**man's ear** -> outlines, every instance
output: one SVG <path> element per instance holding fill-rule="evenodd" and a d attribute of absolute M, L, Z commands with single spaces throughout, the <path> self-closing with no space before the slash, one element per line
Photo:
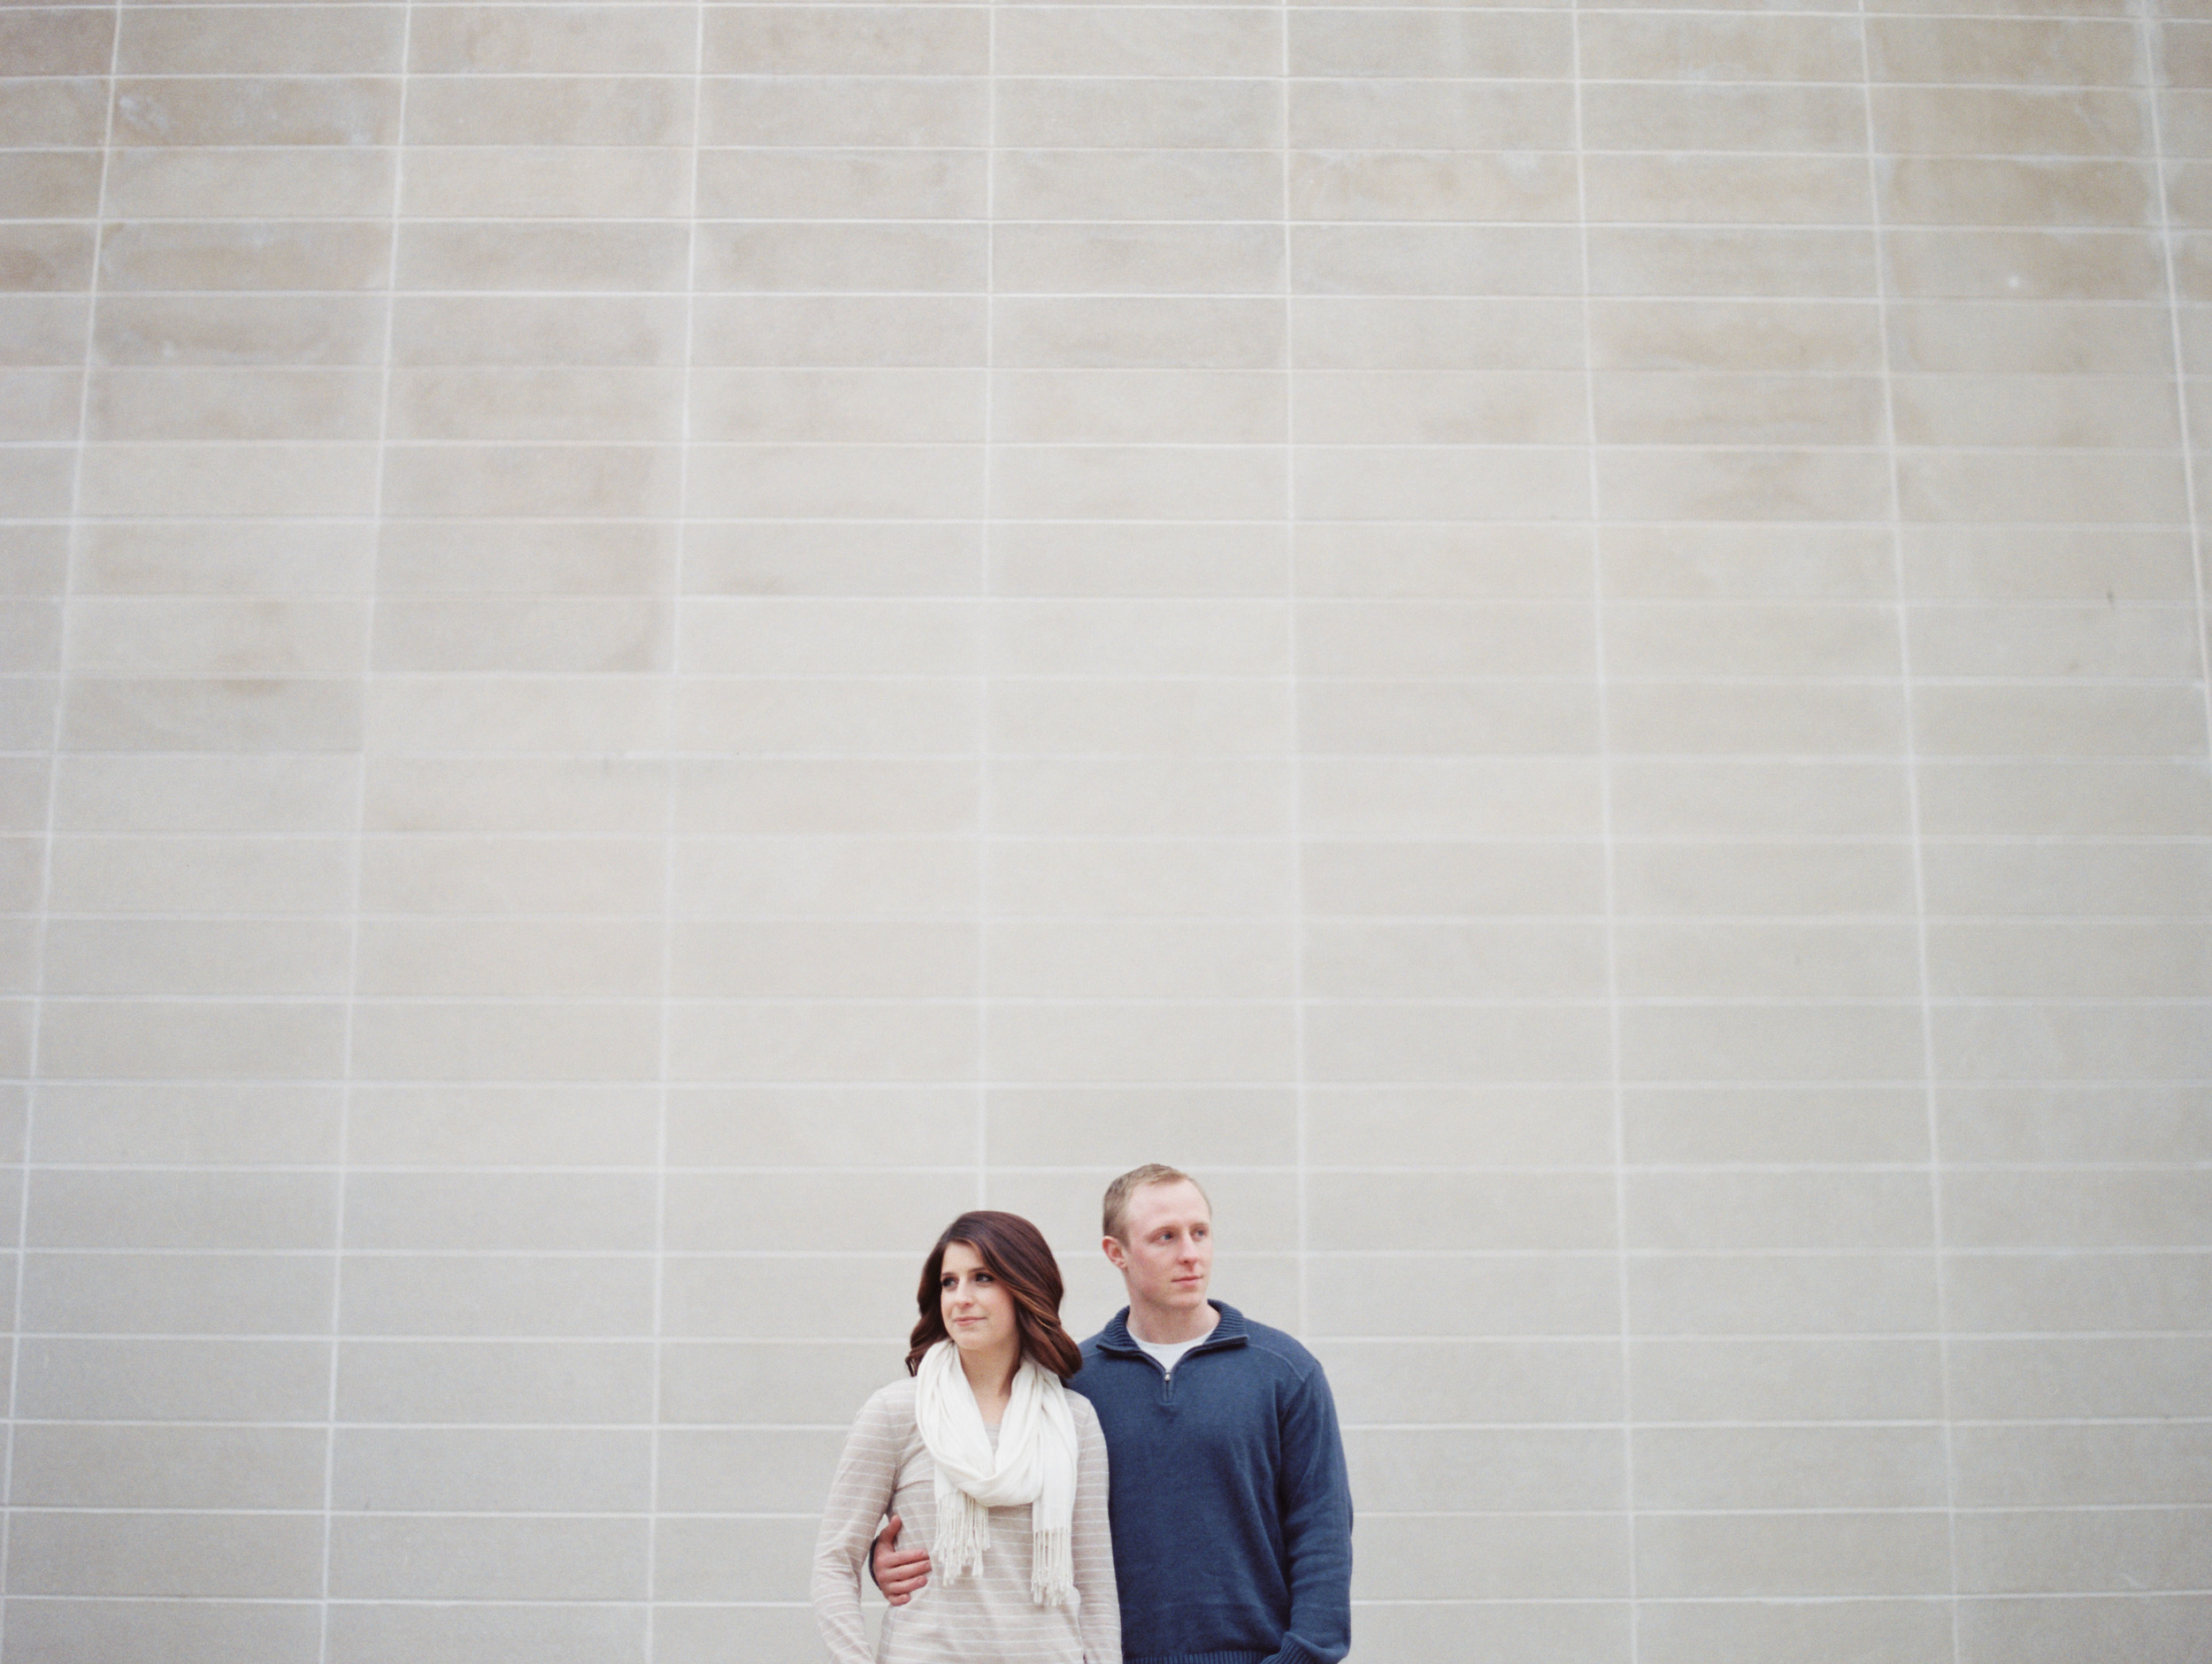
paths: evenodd
<path fill-rule="evenodd" d="M 1125 1250 L 1122 1243 L 1115 1237 L 1109 1235 L 1102 1238 L 1102 1248 L 1106 1256 L 1118 1270 L 1126 1270 Z"/>

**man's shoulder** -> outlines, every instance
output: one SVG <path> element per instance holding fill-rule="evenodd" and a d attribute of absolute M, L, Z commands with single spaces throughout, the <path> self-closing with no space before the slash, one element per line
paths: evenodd
<path fill-rule="evenodd" d="M 1315 1355 L 1290 1333 L 1246 1317 L 1242 1319 L 1244 1346 L 1231 1350 L 1245 1356 L 1250 1368 L 1287 1378 L 1290 1382 L 1302 1383 L 1324 1375 L 1322 1366 Z"/>
<path fill-rule="evenodd" d="M 1245 1323 L 1247 1347 L 1254 1353 L 1278 1360 L 1300 1373 L 1320 1370 L 1321 1366 L 1317 1359 L 1297 1339 L 1286 1331 L 1246 1317 Z"/>
<path fill-rule="evenodd" d="M 1105 1334 L 1102 1330 L 1082 1341 L 1079 1346 L 1084 1367 L 1066 1383 L 1071 1391 L 1082 1392 L 1098 1382 L 1098 1367 L 1103 1362 L 1111 1361 L 1111 1354 L 1103 1350 L 1101 1345 Z"/>
<path fill-rule="evenodd" d="M 1079 1342 L 1079 1350 L 1087 1364 L 1115 1351 L 1133 1352 L 1134 1346 L 1125 1327 L 1128 1309 L 1125 1306 L 1112 1316 L 1096 1331 Z"/>

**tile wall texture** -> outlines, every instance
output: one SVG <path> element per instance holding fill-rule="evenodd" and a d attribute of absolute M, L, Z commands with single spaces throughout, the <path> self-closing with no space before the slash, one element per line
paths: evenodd
<path fill-rule="evenodd" d="M 1706 4 L 10 4 L 0 10 L 3 1011 L 6 1664 L 797 1664 L 817 1657 L 803 1568 L 842 1426 L 895 1363 L 920 1250 L 965 1205 L 1030 1212 L 1065 1250 L 1079 1330 L 1112 1307 L 1092 1212 L 1104 1178 L 1146 1158 L 1194 1166 L 1219 1204 L 1223 1296 L 1309 1338 L 1337 1384 L 1356 1476 L 1360 1664 L 2045 1664 L 2201 1660 L 2212 1617 L 2212 850 L 2200 498 L 2212 402 L 2212 4 L 2047 0 Z"/>

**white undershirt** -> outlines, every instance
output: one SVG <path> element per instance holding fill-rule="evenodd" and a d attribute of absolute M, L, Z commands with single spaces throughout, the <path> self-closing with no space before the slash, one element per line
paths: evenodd
<path fill-rule="evenodd" d="M 1171 1376 L 1184 1355 L 1210 1338 L 1219 1321 L 1217 1315 L 1216 1323 L 1202 1335 L 1188 1340 L 1169 1343 L 1157 1343 L 1144 1340 L 1132 1334 L 1131 1338 L 1147 1353 L 1158 1361 L 1164 1374 Z"/>
<path fill-rule="evenodd" d="M 1135 1343 L 1145 1352 L 1159 1362 L 1164 1373 L 1171 1376 L 1182 1357 L 1188 1352 L 1203 1342 L 1205 1336 L 1197 1339 L 1173 1343 L 1156 1343 L 1139 1340 Z"/>

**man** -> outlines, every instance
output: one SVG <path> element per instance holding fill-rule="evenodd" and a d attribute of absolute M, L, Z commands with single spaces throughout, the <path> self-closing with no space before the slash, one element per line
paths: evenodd
<path fill-rule="evenodd" d="M 1174 1169 L 1153 1163 L 1118 1177 L 1104 1193 L 1102 1249 L 1124 1277 L 1130 1304 L 1083 1346 L 1084 1369 L 1067 1384 L 1096 1408 L 1108 1445 L 1112 1543 L 1120 1602 L 1124 1664 L 1333 1664 L 1348 1652 L 1351 1504 L 1336 1413 L 1320 1364 L 1294 1339 L 1207 1298 L 1213 1250 L 1210 1202 L 1194 1179 Z M 876 1540 L 871 1568 L 892 1603 L 902 1604 L 929 1578 L 927 1550 L 896 1551 L 896 1517 Z"/>

